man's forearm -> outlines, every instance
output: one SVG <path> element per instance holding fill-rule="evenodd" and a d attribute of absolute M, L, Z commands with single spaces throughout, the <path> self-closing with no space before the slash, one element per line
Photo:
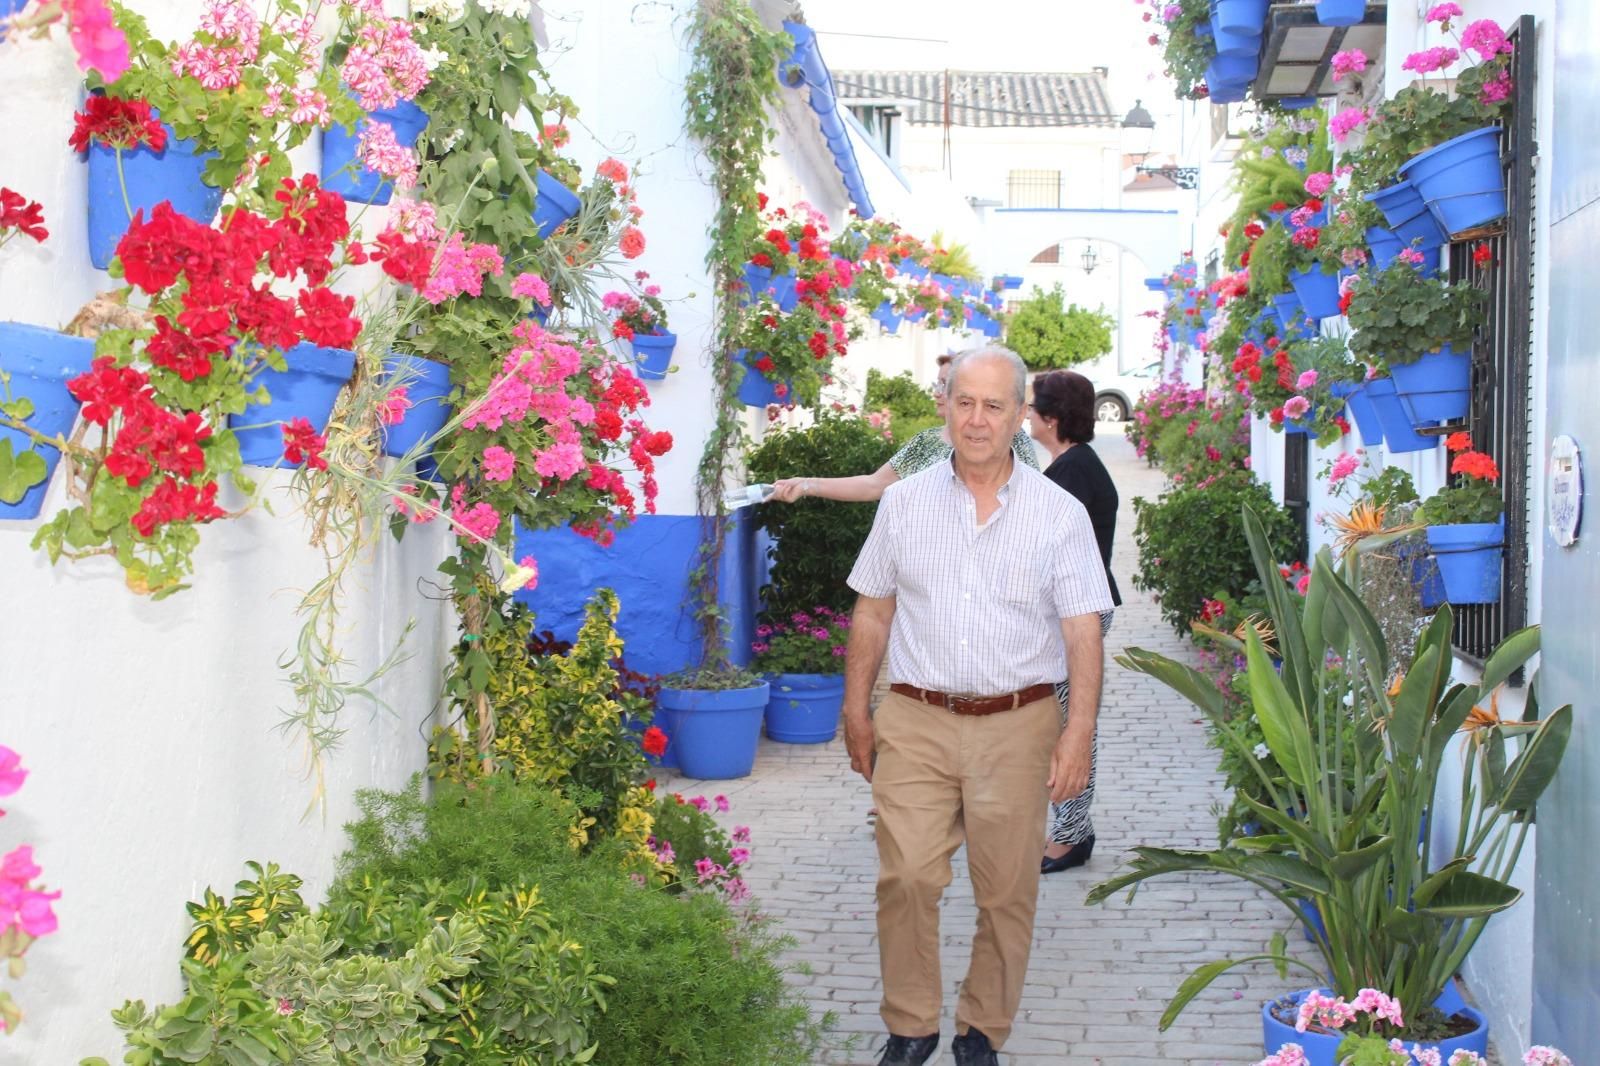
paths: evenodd
<path fill-rule="evenodd" d="M 846 660 L 844 706 L 845 713 L 865 713 L 869 711 L 871 692 L 877 678 L 886 650 L 893 612 L 892 599 L 886 614 L 881 606 L 881 601 L 870 602 L 864 597 L 859 599 L 852 614 L 851 629 Z"/>
<path fill-rule="evenodd" d="M 1069 680 L 1068 710 L 1067 715 L 1068 729 L 1080 735 L 1092 735 L 1095 728 L 1103 681 L 1103 638 L 1097 616 L 1084 616 L 1090 624 L 1063 624 L 1064 636 L 1066 642 Z"/>

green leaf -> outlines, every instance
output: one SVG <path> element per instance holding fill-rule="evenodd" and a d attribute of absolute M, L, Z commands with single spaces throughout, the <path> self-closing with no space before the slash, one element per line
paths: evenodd
<path fill-rule="evenodd" d="M 36 451 L 29 449 L 13 455 L 11 438 L 0 438 L 0 502 L 14 504 L 21 500 L 28 490 L 45 481 L 47 474 L 46 462 Z"/>
<path fill-rule="evenodd" d="M 1288 778 L 1303 789 L 1309 786 L 1311 778 L 1311 760 L 1305 757 L 1311 748 L 1308 726 L 1299 708 L 1293 701 L 1267 655 L 1259 636 L 1252 627 L 1246 633 L 1247 678 L 1251 701 L 1264 734 L 1268 747 Z"/>
<path fill-rule="evenodd" d="M 1392 703 L 1393 711 L 1387 724 L 1390 740 L 1398 762 L 1408 767 L 1421 756 L 1420 746 L 1427 726 L 1433 717 L 1434 701 L 1437 695 L 1438 669 L 1443 659 L 1448 670 L 1448 661 L 1436 644 L 1421 645 L 1411 668 L 1404 677 L 1399 691 Z"/>
<path fill-rule="evenodd" d="M 1333 858 L 1329 864 L 1328 872 L 1336 879 L 1342 881 L 1351 881 L 1383 859 L 1390 852 L 1394 837 L 1386 835 L 1355 850 L 1341 852 Z"/>
<path fill-rule="evenodd" d="M 1413 901 L 1420 906 L 1424 906 L 1431 902 L 1435 896 L 1450 880 L 1470 866 L 1472 859 L 1464 856 L 1455 858 L 1422 881 L 1413 893 Z"/>
<path fill-rule="evenodd" d="M 1437 888 L 1426 906 L 1418 905 L 1416 911 L 1417 915 L 1450 920 L 1461 920 L 1484 917 L 1504 910 L 1515 904 L 1523 894 L 1509 884 L 1463 869 Z"/>
<path fill-rule="evenodd" d="M 1539 649 L 1541 640 L 1540 627 L 1536 625 L 1522 628 L 1505 637 L 1493 651 L 1485 662 L 1479 686 L 1486 695 L 1527 662 Z"/>
<path fill-rule="evenodd" d="M 1559 708 L 1545 719 L 1524 745 L 1506 773 L 1504 790 L 1495 801 L 1504 809 L 1512 811 L 1529 811 L 1554 776 L 1564 754 L 1572 729 L 1572 706 L 1568 704 Z"/>

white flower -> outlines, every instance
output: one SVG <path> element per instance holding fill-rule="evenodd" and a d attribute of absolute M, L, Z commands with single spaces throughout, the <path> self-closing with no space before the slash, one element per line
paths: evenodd
<path fill-rule="evenodd" d="M 1347 690 L 1342 698 L 1342 702 L 1345 707 L 1353 707 L 1354 699 L 1353 690 Z"/>
<path fill-rule="evenodd" d="M 1253 750 L 1253 754 L 1258 760 L 1262 760 L 1268 757 L 1271 753 L 1269 747 L 1263 742 L 1256 745 Z"/>
<path fill-rule="evenodd" d="M 448 53 L 441 49 L 429 47 L 420 50 L 419 54 L 426 70 L 431 73 L 449 58 Z"/>
<path fill-rule="evenodd" d="M 465 12 L 465 0 L 413 0 L 413 15 L 427 17 L 435 17 L 450 21 L 458 18 Z"/>
<path fill-rule="evenodd" d="M 487 13 L 496 13 L 515 18 L 527 18 L 531 16 L 531 0 L 478 0 L 480 6 Z"/>

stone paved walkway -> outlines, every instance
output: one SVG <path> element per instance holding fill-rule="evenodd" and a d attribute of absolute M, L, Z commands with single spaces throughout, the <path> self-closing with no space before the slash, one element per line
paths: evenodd
<path fill-rule="evenodd" d="M 1122 897 L 1097 908 L 1083 906 L 1088 886 L 1114 872 L 1129 847 L 1143 843 L 1183 847 L 1215 845 L 1214 803 L 1223 795 L 1199 713 L 1151 679 L 1108 662 L 1101 716 L 1096 852 L 1088 866 L 1043 878 L 1029 978 L 1018 1023 L 1001 1059 L 1016 1066 L 1145 1066 L 1156 1063 L 1190 1066 L 1253 1063 L 1261 1057 L 1260 1004 L 1289 985 L 1263 966 L 1225 976 L 1203 993 L 1165 1034 L 1156 1025 L 1168 998 L 1191 968 L 1212 958 L 1261 952 L 1272 933 L 1289 925 L 1276 902 L 1245 884 L 1218 878 L 1168 879 L 1146 885 L 1131 906 Z M 757 846 L 749 879 L 760 906 L 798 941 L 788 957 L 798 968 L 792 979 L 819 1014 L 832 1011 L 834 1034 L 824 1063 L 875 1063 L 882 1036 L 873 896 L 876 870 L 868 785 L 850 771 L 842 740 L 813 747 L 763 742 L 751 777 L 707 784 L 703 791 L 726 793 L 733 805 L 730 820 L 751 825 Z M 1179 658 L 1189 654 L 1146 595 L 1134 589 L 1133 497 L 1158 495 L 1161 476 L 1139 461 L 1116 430 L 1095 441 L 1123 496 L 1112 567 L 1125 600 L 1108 638 L 1108 654 L 1134 644 Z M 947 991 L 943 1046 L 933 1062 L 949 1063 L 956 985 L 964 971 L 976 916 L 962 850 L 956 857 L 954 880 L 943 901 L 944 969 Z M 669 787 L 692 794 L 702 790 L 698 783 L 679 778 Z"/>

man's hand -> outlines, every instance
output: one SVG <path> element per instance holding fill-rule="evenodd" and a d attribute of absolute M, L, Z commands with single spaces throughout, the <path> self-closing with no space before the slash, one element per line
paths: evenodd
<path fill-rule="evenodd" d="M 875 750 L 875 732 L 870 715 L 864 711 L 846 714 L 844 718 L 845 740 L 852 770 L 861 774 L 868 783 L 872 781 Z"/>
<path fill-rule="evenodd" d="M 1051 773 L 1047 783 L 1051 803 L 1059 803 L 1080 795 L 1088 785 L 1092 753 L 1092 731 L 1086 734 L 1068 727 L 1060 736 L 1053 750 L 1051 760 Z"/>

